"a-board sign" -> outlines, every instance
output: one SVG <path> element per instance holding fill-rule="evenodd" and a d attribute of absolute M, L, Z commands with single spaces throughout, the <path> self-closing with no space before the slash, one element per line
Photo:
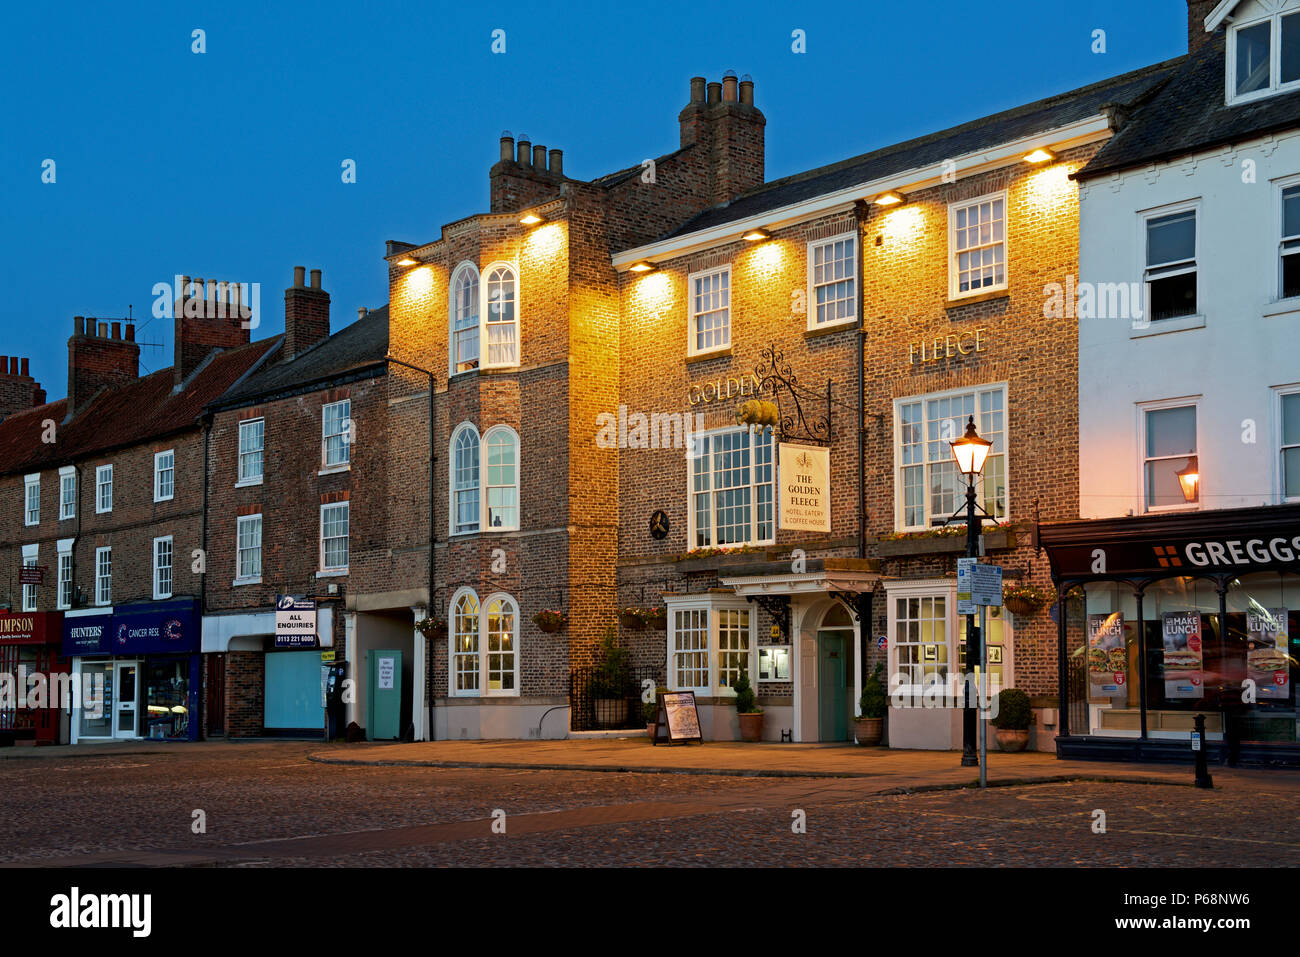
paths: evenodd
<path fill-rule="evenodd" d="M 671 743 L 682 741 L 702 741 L 694 692 L 689 691 L 669 692 L 660 695 L 658 711 L 653 740 L 656 745 L 663 739 Z"/>

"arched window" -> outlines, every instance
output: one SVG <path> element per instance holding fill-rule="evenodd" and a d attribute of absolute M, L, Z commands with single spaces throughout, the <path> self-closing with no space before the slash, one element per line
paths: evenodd
<path fill-rule="evenodd" d="M 515 366 L 519 364 L 518 351 L 518 293 L 516 272 L 512 266 L 505 264 L 494 264 L 486 269 L 484 309 L 486 336 L 486 350 L 483 367 Z"/>
<path fill-rule="evenodd" d="M 450 288 L 450 338 L 449 343 L 450 375 L 478 368 L 479 358 L 480 295 L 478 271 L 472 263 L 461 263 L 454 273 Z"/>
<path fill-rule="evenodd" d="M 484 685 L 486 694 L 512 695 L 518 693 L 518 616 L 517 607 L 513 599 L 505 595 L 493 595 L 487 601 L 484 614 L 485 680 Z"/>
<path fill-rule="evenodd" d="M 491 530 L 506 530 L 519 528 L 518 483 L 519 438 L 513 430 L 505 426 L 498 426 L 489 430 L 484 437 L 486 453 L 485 497 L 487 509 L 487 528 Z"/>
<path fill-rule="evenodd" d="M 449 615 L 451 640 L 450 645 L 451 660 L 450 665 L 451 695 L 477 695 L 480 688 L 480 607 L 476 594 L 470 589 L 463 589 L 454 597 Z"/>
<path fill-rule="evenodd" d="M 480 445 L 478 433 L 472 424 L 463 424 L 454 434 L 451 445 L 451 490 L 450 517 L 451 533 L 456 534 L 479 531 L 480 522 Z"/>

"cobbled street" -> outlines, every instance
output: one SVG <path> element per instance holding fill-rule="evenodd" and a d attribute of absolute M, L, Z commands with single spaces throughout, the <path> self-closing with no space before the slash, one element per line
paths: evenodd
<path fill-rule="evenodd" d="M 753 777 L 575 771 L 338 765 L 310 762 L 321 743 L 281 742 L 175 748 L 162 752 L 0 760 L 0 862 L 1 866 L 633 866 L 642 865 L 941 866 L 1300 866 L 1300 828 L 1294 780 L 1265 772 L 1231 779 L 1210 792 L 1185 785 L 1088 780 L 897 794 L 872 794 L 870 779 Z M 206 833 L 193 833 L 195 812 L 201 810 Z M 504 812 L 505 833 L 493 833 L 497 812 Z M 1094 830 L 1098 810 L 1105 814 L 1105 833 Z"/>

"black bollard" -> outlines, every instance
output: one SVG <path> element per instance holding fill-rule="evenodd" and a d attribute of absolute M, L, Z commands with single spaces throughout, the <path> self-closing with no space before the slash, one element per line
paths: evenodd
<path fill-rule="evenodd" d="M 1205 741 L 1205 716 L 1199 713 L 1194 716 L 1194 730 L 1192 736 L 1192 747 L 1195 757 L 1195 786 L 1199 788 L 1213 788 L 1212 778 L 1208 771 Z"/>

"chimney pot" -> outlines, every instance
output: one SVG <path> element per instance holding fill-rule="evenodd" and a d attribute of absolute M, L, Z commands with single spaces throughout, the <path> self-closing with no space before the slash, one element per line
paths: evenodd
<path fill-rule="evenodd" d="M 502 132 L 500 139 L 500 160 L 504 162 L 512 161 L 514 157 L 514 139 L 508 130 Z"/>
<path fill-rule="evenodd" d="M 113 321 L 111 324 L 111 338 L 115 340 L 121 340 L 121 321 Z"/>
<path fill-rule="evenodd" d="M 517 161 L 520 165 L 527 166 L 531 166 L 531 142 L 524 133 L 517 142 Z"/>
<path fill-rule="evenodd" d="M 367 318 L 368 314 L 368 308 L 363 306 L 358 308 L 358 319 L 363 319 Z"/>
<path fill-rule="evenodd" d="M 546 158 L 547 150 L 544 145 L 536 145 L 532 147 L 533 165 L 536 170 L 543 172 L 546 170 Z"/>
<path fill-rule="evenodd" d="M 133 323 L 127 323 L 125 329 L 125 338 L 127 342 L 135 342 L 135 328 Z"/>
<path fill-rule="evenodd" d="M 0 356 L 0 375 L 8 375 L 9 373 L 8 357 L 4 357 Z"/>
<path fill-rule="evenodd" d="M 21 370 L 19 374 L 24 377 L 29 376 L 29 359 L 25 357 L 21 359 Z"/>
<path fill-rule="evenodd" d="M 754 86 L 752 78 L 747 74 L 741 77 L 739 84 L 739 101 L 741 105 L 748 106 L 753 106 L 753 92 Z"/>
<path fill-rule="evenodd" d="M 109 325 L 107 321 L 101 321 L 97 323 L 97 335 L 101 338 L 108 338 Z"/>
<path fill-rule="evenodd" d="M 736 74 L 732 71 L 728 71 L 724 76 L 722 83 L 723 87 L 723 101 L 732 103 L 737 102 L 737 86 L 738 82 Z"/>
<path fill-rule="evenodd" d="M 556 175 L 563 175 L 562 156 L 562 150 L 553 148 L 549 152 L 549 171 Z"/>
<path fill-rule="evenodd" d="M 706 103 L 710 106 L 716 105 L 721 102 L 721 95 L 722 83 L 715 81 L 707 83 L 707 98 Z"/>
<path fill-rule="evenodd" d="M 16 357 L 10 357 L 9 362 L 10 370 L 10 374 L 17 375 L 19 367 L 19 359 Z"/>
<path fill-rule="evenodd" d="M 311 270 L 310 275 L 311 279 L 310 280 L 311 288 L 317 290 L 321 289 L 321 270 L 319 268 Z"/>
<path fill-rule="evenodd" d="M 189 276 L 181 276 L 181 296 L 182 300 L 189 298 L 191 291 L 191 280 Z"/>
<path fill-rule="evenodd" d="M 706 78 L 702 76 L 691 77 L 690 84 L 690 104 L 696 104 L 703 105 L 706 97 Z"/>
<path fill-rule="evenodd" d="M 295 266 L 293 284 L 294 288 L 302 288 L 305 284 L 305 273 L 306 271 L 304 266 Z"/>
<path fill-rule="evenodd" d="M 74 316 L 74 335 L 85 335 L 85 321 L 83 316 Z"/>

